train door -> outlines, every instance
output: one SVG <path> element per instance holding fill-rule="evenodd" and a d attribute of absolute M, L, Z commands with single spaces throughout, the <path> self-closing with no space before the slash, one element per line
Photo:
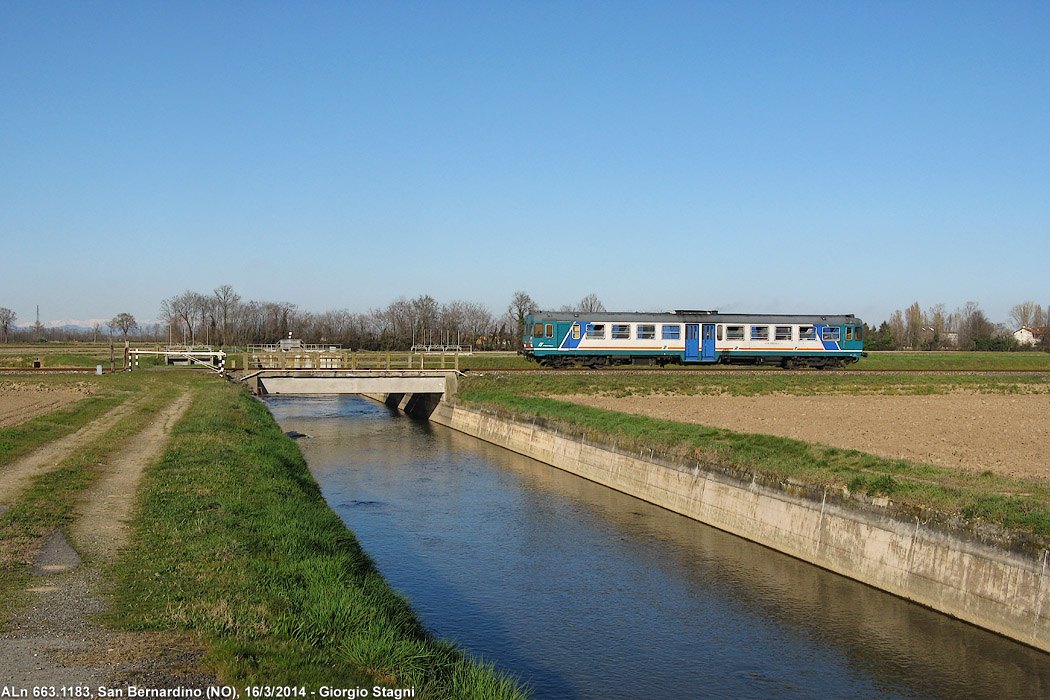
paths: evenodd
<path fill-rule="evenodd" d="M 700 324 L 686 324 L 685 343 L 685 350 L 684 361 L 699 361 L 700 357 Z"/>
<path fill-rule="evenodd" d="M 715 324 L 703 324 L 702 341 L 702 361 L 707 362 L 715 362 Z"/>

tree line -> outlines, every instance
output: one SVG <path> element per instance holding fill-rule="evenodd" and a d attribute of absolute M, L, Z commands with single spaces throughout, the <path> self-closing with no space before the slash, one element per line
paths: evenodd
<path fill-rule="evenodd" d="M 315 344 L 328 344 L 363 350 L 406 350 L 415 345 L 467 345 L 480 349 L 516 349 L 524 332 L 525 316 L 539 307 L 526 291 L 515 292 L 503 313 L 494 314 L 482 303 L 458 300 L 442 304 L 428 294 L 413 298 L 399 297 L 385 307 L 359 313 L 346 310 L 308 312 L 291 302 L 246 301 L 229 285 L 221 285 L 208 294 L 189 290 L 161 301 L 159 324 L 139 324 L 131 313 L 122 312 L 104 324 L 96 323 L 90 333 L 35 327 L 27 329 L 14 326 L 18 316 L 9 309 L 0 307 L 0 342 L 47 340 L 98 340 L 100 336 L 115 338 L 197 345 L 239 346 L 274 343 L 290 336 Z M 923 310 L 918 302 L 893 314 L 878 326 L 866 326 L 865 347 L 872 350 L 914 349 L 1009 350 L 1024 349 L 1011 334 L 1018 328 L 1028 327 L 1041 336 L 1040 349 L 1050 352 L 1050 308 L 1028 301 L 1011 307 L 1009 325 L 992 323 L 975 301 L 949 312 L 942 303 Z M 606 310 L 596 294 L 589 294 L 577 303 L 554 308 L 559 311 L 597 312 Z"/>
<path fill-rule="evenodd" d="M 1050 333 L 1046 332 L 1050 319 L 1050 306 L 1044 308 L 1035 302 L 1027 301 L 1012 307 L 1009 316 L 1009 324 L 993 323 L 980 308 L 977 302 L 971 301 L 949 313 L 943 304 L 936 304 L 923 311 L 917 301 L 903 311 L 899 309 L 878 327 L 867 326 L 865 338 L 865 348 L 872 350 L 912 349 L 917 350 L 940 350 L 951 349 L 985 351 L 1007 351 L 1031 349 L 1031 345 L 1023 345 L 1012 335 L 1016 329 L 1027 328 L 1037 332 L 1040 337 L 1038 348 L 1050 353 Z"/>

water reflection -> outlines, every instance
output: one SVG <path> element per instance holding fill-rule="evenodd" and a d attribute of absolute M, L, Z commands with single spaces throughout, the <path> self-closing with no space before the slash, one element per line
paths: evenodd
<path fill-rule="evenodd" d="M 412 420 L 359 397 L 280 398 L 268 402 L 282 426 L 316 436 L 299 442 L 328 501 L 355 533 L 391 584 L 406 595 L 429 628 L 531 682 L 537 698 L 867 697 L 872 698 L 1046 697 L 1050 691 L 1049 656 L 579 478 L 449 430 Z"/>

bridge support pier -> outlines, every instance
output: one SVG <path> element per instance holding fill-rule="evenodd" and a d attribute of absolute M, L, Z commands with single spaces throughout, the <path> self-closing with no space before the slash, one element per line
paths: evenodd
<path fill-rule="evenodd" d="M 391 408 L 397 409 L 411 416 L 421 418 L 429 418 L 440 402 L 443 394 L 435 393 L 418 393 L 363 394 L 369 398 L 379 401 Z"/>

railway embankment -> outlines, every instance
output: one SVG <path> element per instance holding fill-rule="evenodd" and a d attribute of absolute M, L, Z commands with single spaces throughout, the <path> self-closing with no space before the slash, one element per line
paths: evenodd
<path fill-rule="evenodd" d="M 569 421 L 546 418 L 501 407 L 457 400 L 436 405 L 430 420 L 628 494 L 1050 653 L 1050 544 L 1043 535 L 914 504 L 896 502 L 890 497 L 752 469 L 722 458 L 684 459 L 680 453 L 645 447 Z"/>

